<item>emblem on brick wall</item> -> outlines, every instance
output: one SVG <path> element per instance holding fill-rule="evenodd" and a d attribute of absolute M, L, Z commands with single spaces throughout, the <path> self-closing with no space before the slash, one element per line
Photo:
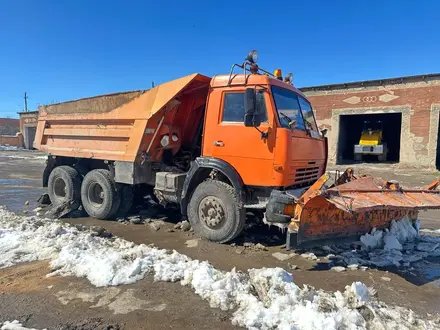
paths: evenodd
<path fill-rule="evenodd" d="M 379 100 L 383 102 L 389 102 L 397 98 L 398 98 L 400 97 L 392 94 L 387 93 L 385 94 L 384 94 L 380 96 L 379 95 Z"/>
<path fill-rule="evenodd" d="M 369 103 L 373 103 L 377 101 L 377 97 L 375 96 L 364 96 L 362 99 L 363 102 Z"/>
<path fill-rule="evenodd" d="M 361 102 L 368 103 L 374 103 L 378 101 L 387 103 L 400 97 L 393 94 L 387 93 L 379 96 L 363 96 L 362 98 L 358 96 L 352 96 L 343 100 L 343 102 L 351 104 L 357 104 Z"/>
<path fill-rule="evenodd" d="M 351 104 L 356 104 L 360 102 L 361 101 L 360 97 L 356 96 L 353 96 L 343 100 L 345 102 Z"/>
<path fill-rule="evenodd" d="M 24 121 L 24 123 L 35 123 L 37 122 L 37 118 L 25 118 Z"/>

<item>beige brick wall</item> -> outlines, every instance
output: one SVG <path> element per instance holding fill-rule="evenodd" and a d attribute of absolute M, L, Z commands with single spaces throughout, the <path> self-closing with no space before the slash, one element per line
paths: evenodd
<path fill-rule="evenodd" d="M 402 126 L 400 156 L 400 162 L 407 165 L 425 167 L 435 167 L 435 162 L 437 143 L 437 134 L 440 106 L 440 80 L 383 86 L 360 88 L 343 88 L 335 90 L 322 90 L 318 88 L 314 91 L 305 92 L 314 107 L 318 124 L 322 128 L 328 128 L 329 146 L 329 164 L 336 163 L 337 143 L 339 131 L 339 116 L 345 114 L 402 112 Z"/>

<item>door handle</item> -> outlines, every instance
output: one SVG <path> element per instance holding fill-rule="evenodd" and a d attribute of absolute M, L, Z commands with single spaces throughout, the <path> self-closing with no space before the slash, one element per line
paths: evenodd
<path fill-rule="evenodd" d="M 214 145 L 218 147 L 223 147 L 224 145 L 223 141 L 214 141 Z"/>

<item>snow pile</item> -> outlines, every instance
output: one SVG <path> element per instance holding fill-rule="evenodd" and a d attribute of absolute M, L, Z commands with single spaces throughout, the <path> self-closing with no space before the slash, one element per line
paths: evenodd
<path fill-rule="evenodd" d="M 27 154 L 25 155 L 27 156 L 17 155 L 3 155 L 2 153 L 1 157 L 16 159 L 25 159 L 42 160 L 46 160 L 47 158 L 47 156 L 37 156 L 31 153 Z"/>
<path fill-rule="evenodd" d="M 420 233 L 421 232 L 429 233 L 440 234 L 440 229 L 420 229 Z"/>
<path fill-rule="evenodd" d="M 15 320 L 11 322 L 9 321 L 4 322 L 0 329 L 1 330 L 36 330 L 38 329 L 32 328 L 28 328 L 23 326 L 19 321 Z"/>
<path fill-rule="evenodd" d="M 25 150 L 21 147 L 7 145 L 0 145 L 0 151 L 12 151 Z"/>
<path fill-rule="evenodd" d="M 374 297 L 375 292 L 359 282 L 355 282 L 345 288 L 344 292 L 331 293 L 309 287 L 300 288 L 294 284 L 291 275 L 278 267 L 270 269 L 249 269 L 249 280 L 257 294 L 255 295 L 249 293 L 239 296 L 239 306 L 232 319 L 233 324 L 245 327 L 249 329 L 433 329 L 437 327 L 432 322 L 417 319 L 412 311 L 398 307 L 389 307 L 377 301 Z"/>
<path fill-rule="evenodd" d="M 418 237 L 418 232 L 411 222 L 408 217 L 406 217 L 399 221 L 392 220 L 390 230 L 387 229 L 383 230 L 378 230 L 377 231 L 375 227 L 369 235 L 368 233 L 360 237 L 361 242 L 367 247 L 373 249 L 382 247 L 386 250 L 390 250 L 394 249 L 401 250 L 402 248 L 402 244 L 415 239 Z"/>
<path fill-rule="evenodd" d="M 44 259 L 51 259 L 52 275 L 72 275 L 86 278 L 96 286 L 105 286 L 132 283 L 141 279 L 148 274 L 154 275 L 154 280 L 176 282 L 189 286 L 214 308 L 233 311 L 232 324 L 252 329 L 422 329 L 436 329 L 433 322 L 418 319 L 410 310 L 397 307 L 389 307 L 377 300 L 372 292 L 364 284 L 357 282 L 345 288 L 344 292 L 327 292 L 306 286 L 301 288 L 294 284 L 291 274 L 280 268 L 251 269 L 246 273 L 239 272 L 234 269 L 229 272 L 220 271 L 207 262 L 194 260 L 175 251 L 169 251 L 145 245 L 137 245 L 118 238 L 108 239 L 96 236 L 92 231 L 62 223 L 58 221 L 19 216 L 0 208 L 0 267 L 6 267 L 19 262 Z"/>
<path fill-rule="evenodd" d="M 374 227 L 370 235 L 369 233 L 368 233 L 360 237 L 360 241 L 367 247 L 372 248 L 378 248 L 383 246 L 383 236 L 384 232 L 379 230 L 377 230 Z"/>
<path fill-rule="evenodd" d="M 347 264 L 371 265 L 380 267 L 391 266 L 408 266 L 412 263 L 429 257 L 440 256 L 440 237 L 428 236 L 419 234 L 419 221 L 414 223 L 406 217 L 399 221 L 392 221 L 390 229 L 380 230 L 373 229 L 370 233 L 361 236 L 360 240 L 363 244 L 363 248 L 358 251 L 337 251 L 338 255 L 335 259 L 342 259 Z"/>

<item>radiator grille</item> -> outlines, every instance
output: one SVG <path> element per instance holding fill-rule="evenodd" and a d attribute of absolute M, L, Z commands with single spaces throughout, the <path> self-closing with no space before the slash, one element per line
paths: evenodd
<path fill-rule="evenodd" d="M 295 179 L 294 183 L 296 184 L 308 182 L 315 181 L 318 179 L 319 171 L 319 167 L 310 167 L 306 168 L 300 168 L 296 169 L 295 175 Z"/>

